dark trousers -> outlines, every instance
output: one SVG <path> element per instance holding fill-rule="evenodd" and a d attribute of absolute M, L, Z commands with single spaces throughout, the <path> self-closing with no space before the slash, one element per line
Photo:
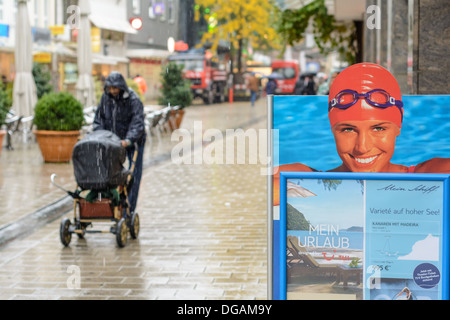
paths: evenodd
<path fill-rule="evenodd" d="M 138 147 L 138 153 L 133 173 L 133 183 L 131 188 L 128 192 L 128 198 L 130 206 L 130 213 L 134 212 L 136 207 L 139 191 L 140 185 L 143 169 L 143 163 L 144 145 Z M 127 148 L 127 156 L 131 167 L 132 160 L 134 155 L 135 147 L 131 146 Z"/>

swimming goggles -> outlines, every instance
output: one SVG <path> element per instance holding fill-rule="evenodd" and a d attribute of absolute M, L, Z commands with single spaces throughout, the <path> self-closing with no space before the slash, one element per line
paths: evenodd
<path fill-rule="evenodd" d="M 334 99 L 330 101 L 328 112 L 333 108 L 343 109 L 344 110 L 349 108 L 355 104 L 360 99 L 365 99 L 367 103 L 377 108 L 385 109 L 393 106 L 397 106 L 402 114 L 403 116 L 403 105 L 402 101 L 397 100 L 389 95 L 389 93 L 382 89 L 375 89 L 370 91 L 366 93 L 358 93 L 357 91 L 346 89 L 338 93 Z"/>

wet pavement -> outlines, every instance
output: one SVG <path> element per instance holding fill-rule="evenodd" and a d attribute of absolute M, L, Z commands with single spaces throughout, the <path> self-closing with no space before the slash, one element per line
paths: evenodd
<path fill-rule="evenodd" d="M 197 131 L 201 123 L 201 133 L 224 133 L 226 129 L 266 129 L 266 100 L 261 98 L 253 109 L 247 101 L 208 106 L 197 104 L 188 108 L 181 127 L 192 136 L 192 141 L 183 141 L 193 153 L 188 159 L 203 159 L 203 152 L 214 149 L 217 161 L 212 164 L 178 164 L 171 161 L 171 150 L 181 142 L 171 140 L 171 132 L 152 135 L 148 140 L 144 157 L 145 166 L 137 210 L 140 216 L 141 228 L 139 239 L 129 239 L 125 248 L 118 248 L 114 234 L 87 234 L 83 240 L 73 235 L 70 246 L 66 248 L 59 242 L 59 223 L 63 217 L 73 218 L 72 199 L 50 183 L 50 175 L 56 172 L 58 184 L 72 191 L 76 185 L 71 164 L 44 164 L 36 143 L 18 144 L 15 151 L 2 150 L 0 158 L 0 289 L 0 299 L 178 299 L 182 300 L 203 299 L 267 299 L 267 221 L 266 176 L 261 174 L 262 165 L 249 160 L 253 148 L 241 151 L 235 143 L 233 149 L 227 149 L 235 139 L 232 135 L 210 141 Z M 241 155 L 245 158 L 244 164 L 236 164 Z M 245 133 L 234 131 L 239 136 Z"/>

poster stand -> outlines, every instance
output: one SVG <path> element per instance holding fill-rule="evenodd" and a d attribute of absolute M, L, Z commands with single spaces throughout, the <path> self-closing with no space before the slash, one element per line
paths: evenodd
<path fill-rule="evenodd" d="M 307 250 L 316 249 L 316 262 L 322 255 L 322 260 L 326 262 L 343 262 L 333 270 L 333 293 L 341 291 L 347 294 L 333 294 L 332 298 L 386 299 L 426 299 L 449 300 L 449 211 L 450 175 L 436 174 L 412 174 L 301 172 L 280 172 L 280 217 L 277 234 L 279 238 L 273 252 L 279 251 L 274 260 L 275 279 L 280 283 L 274 283 L 273 299 L 278 300 L 288 299 L 288 268 L 298 267 L 305 275 L 308 271 L 309 286 L 307 291 L 299 284 L 291 285 L 290 296 L 294 299 L 301 297 L 312 300 L 320 297 L 319 292 L 314 292 L 314 279 L 318 279 L 317 288 L 324 280 L 317 275 L 311 275 L 311 266 L 306 266 L 308 257 L 313 256 L 313 252 L 305 253 L 301 262 L 293 262 L 297 258 L 289 254 L 295 238 Z M 316 198 L 333 209 L 324 211 L 323 218 L 318 219 L 317 214 L 308 217 L 308 209 L 303 209 L 306 218 L 310 221 L 309 230 L 299 231 L 287 230 L 289 202 L 293 199 L 288 187 L 289 183 L 298 189 L 304 185 L 313 186 L 315 194 L 310 199 Z M 361 191 L 362 209 L 355 205 L 355 213 L 349 214 L 353 224 L 364 224 L 344 231 L 338 227 L 345 225 L 344 216 L 338 223 L 326 222 L 336 219 L 336 212 L 341 212 L 338 204 L 334 200 L 339 191 L 349 192 L 344 185 L 339 186 L 342 181 L 356 183 Z M 321 192 L 323 181 L 337 183 L 335 190 Z M 360 261 L 345 258 L 351 248 L 360 255 Z M 387 239 L 395 244 L 398 251 L 387 251 L 385 243 Z M 325 248 L 329 250 L 334 249 L 333 261 L 330 254 L 323 252 Z M 296 200 L 305 202 L 306 196 L 301 196 Z M 323 293 L 323 287 L 321 292 L 323 298 L 332 297 Z"/>

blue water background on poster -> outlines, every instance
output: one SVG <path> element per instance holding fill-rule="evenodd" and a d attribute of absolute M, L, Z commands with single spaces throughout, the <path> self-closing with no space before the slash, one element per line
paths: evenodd
<path fill-rule="evenodd" d="M 318 170 L 325 171 L 339 166 L 341 162 L 337 154 L 334 139 L 332 135 L 328 118 L 328 96 L 274 96 L 273 119 L 273 128 L 279 130 L 279 144 L 274 140 L 275 150 L 279 150 L 279 159 L 276 154 L 274 158 L 275 165 L 300 162 Z M 392 159 L 392 163 L 411 166 L 435 157 L 450 157 L 450 145 L 449 141 L 450 123 L 450 95 L 431 95 L 427 96 L 403 96 L 404 108 L 404 119 L 401 133 L 397 140 L 395 153 Z"/>
<path fill-rule="evenodd" d="M 328 96 L 273 96 L 273 102 L 272 117 L 273 121 L 272 128 L 278 131 L 273 143 L 274 155 L 274 166 L 291 163 L 303 163 L 318 170 L 325 171 L 339 166 L 341 161 L 337 153 L 328 118 Z M 448 133 L 450 129 L 450 95 L 422 95 L 420 96 L 403 96 L 404 108 L 404 119 L 401 133 L 396 142 L 396 149 L 391 162 L 408 166 L 414 165 L 435 157 L 450 157 L 450 137 Z M 279 222 L 276 218 L 273 222 L 273 248 L 278 247 Z M 275 293 L 277 289 L 278 253 L 274 251 L 274 261 L 273 272 L 274 276 L 273 287 Z"/>

